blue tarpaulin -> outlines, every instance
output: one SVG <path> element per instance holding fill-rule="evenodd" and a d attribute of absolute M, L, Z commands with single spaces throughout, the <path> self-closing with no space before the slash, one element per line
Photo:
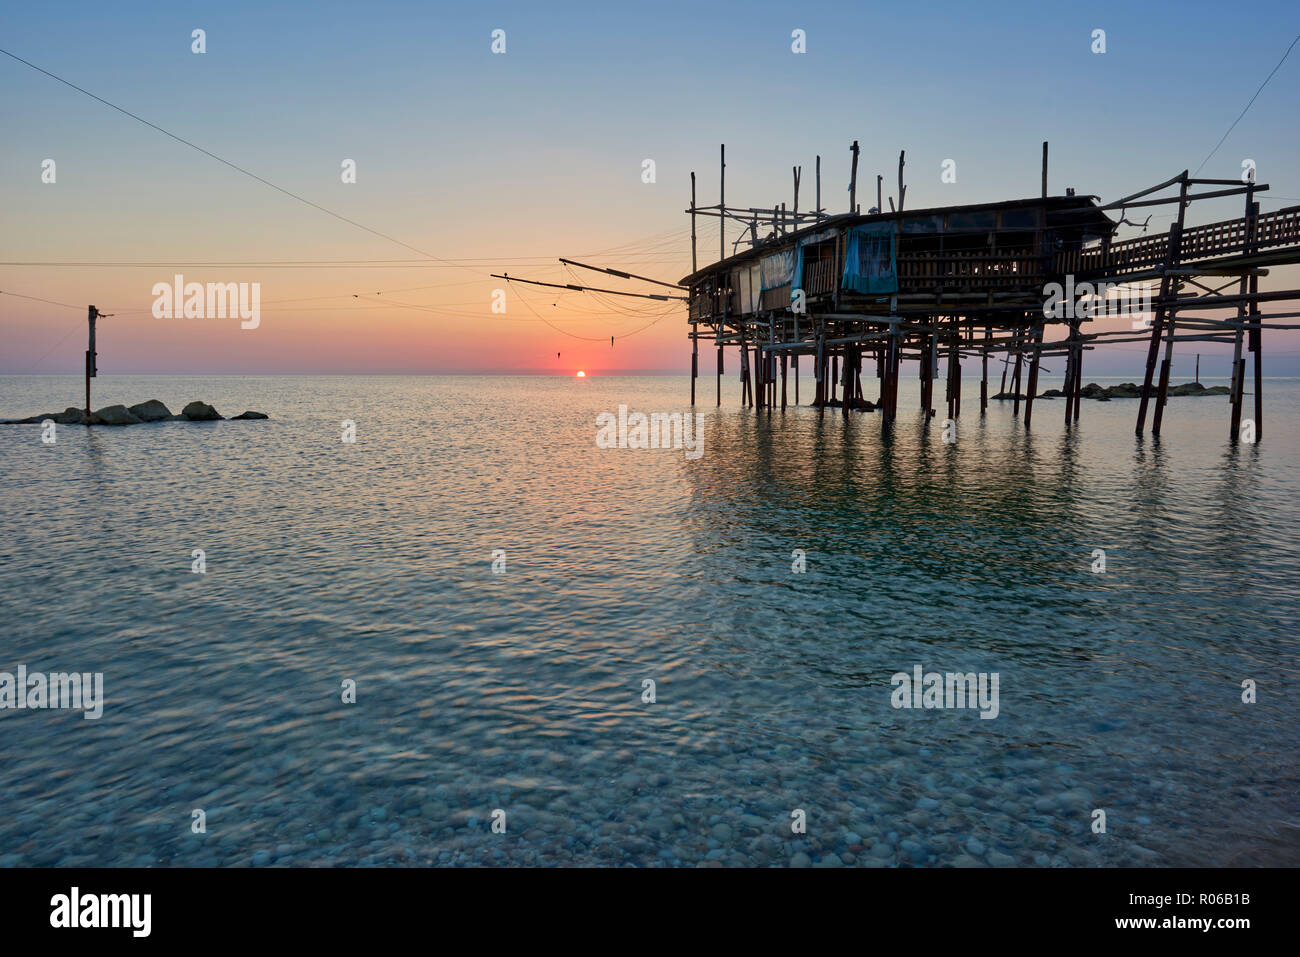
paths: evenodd
<path fill-rule="evenodd" d="M 860 293 L 892 293 L 898 291 L 894 226 L 890 223 L 874 223 L 853 227 L 848 232 L 844 271 L 840 287 Z"/>

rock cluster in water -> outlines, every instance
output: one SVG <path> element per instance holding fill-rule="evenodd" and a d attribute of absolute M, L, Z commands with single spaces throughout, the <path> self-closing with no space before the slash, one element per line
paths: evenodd
<path fill-rule="evenodd" d="M 1106 401 L 1117 398 L 1141 398 L 1143 389 L 1142 385 L 1130 382 L 1109 387 L 1103 387 L 1096 383 L 1089 383 L 1079 391 L 1084 398 Z M 1206 387 L 1197 382 L 1169 386 L 1167 396 L 1176 396 L 1229 395 L 1231 390 L 1226 386 L 1216 386 Z M 997 400 L 1025 400 L 1027 396 L 1021 393 L 1009 392 L 1001 392 L 989 398 Z M 1037 394 L 1036 398 L 1057 398 L 1064 397 L 1065 393 L 1058 389 L 1050 389 Z M 1158 387 L 1153 384 L 1148 393 L 1150 397 L 1158 396 Z"/>
<path fill-rule="evenodd" d="M 211 405 L 200 401 L 189 402 L 179 414 L 172 414 L 164 402 L 154 399 L 128 407 L 121 405 L 112 405 L 93 412 L 88 417 L 82 409 L 70 407 L 59 413 L 46 413 L 25 418 L 0 420 L 0 424 L 39 424 L 47 420 L 66 425 L 94 425 L 121 426 L 151 422 L 170 421 L 213 421 L 226 419 Z M 246 411 L 240 415 L 232 416 L 233 420 L 267 419 L 268 415 L 254 411 Z"/>

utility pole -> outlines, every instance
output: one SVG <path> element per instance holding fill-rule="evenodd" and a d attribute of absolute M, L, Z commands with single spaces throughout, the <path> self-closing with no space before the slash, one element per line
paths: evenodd
<path fill-rule="evenodd" d="M 94 305 L 88 305 L 88 317 L 89 333 L 88 348 L 85 354 L 85 414 L 88 420 L 91 415 L 91 388 L 90 379 L 97 376 L 96 351 L 96 318 L 110 318 L 112 314 L 101 314 Z"/>

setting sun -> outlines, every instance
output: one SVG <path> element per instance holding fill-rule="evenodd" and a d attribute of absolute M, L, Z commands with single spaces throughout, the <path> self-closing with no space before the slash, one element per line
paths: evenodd
<path fill-rule="evenodd" d="M 580 370 L 576 373 L 576 377 L 585 377 L 585 372 L 581 370 Z"/>

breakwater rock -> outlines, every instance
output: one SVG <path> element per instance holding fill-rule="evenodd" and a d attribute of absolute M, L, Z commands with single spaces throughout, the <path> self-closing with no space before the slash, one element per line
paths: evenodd
<path fill-rule="evenodd" d="M 1102 401 L 1126 398 L 1142 398 L 1142 385 L 1129 382 L 1109 387 L 1104 387 L 1096 383 L 1089 383 L 1080 390 L 1081 397 Z M 1206 387 L 1197 382 L 1169 386 L 1167 396 L 1186 396 L 1229 395 L 1230 389 L 1226 386 L 1216 386 Z M 1027 395 L 1010 392 L 1003 392 L 989 398 L 993 400 L 1025 400 Z M 1036 395 L 1036 398 L 1054 399 L 1064 397 L 1064 392 L 1058 389 L 1049 389 Z M 1154 398 L 1158 393 L 1158 389 L 1154 384 L 1147 395 Z"/>
<path fill-rule="evenodd" d="M 172 414 L 166 405 L 158 400 L 152 399 L 129 407 L 122 405 L 111 405 L 93 412 L 87 417 L 84 410 L 70 407 L 59 413 L 51 412 L 19 419 L 2 419 L 0 424 L 39 424 L 47 420 L 66 425 L 88 425 L 121 426 L 153 422 L 176 421 L 198 422 L 225 420 L 212 405 L 199 401 L 191 402 L 185 406 L 180 414 Z M 232 418 L 238 420 L 268 419 L 269 415 L 259 412 L 247 411 Z"/>

